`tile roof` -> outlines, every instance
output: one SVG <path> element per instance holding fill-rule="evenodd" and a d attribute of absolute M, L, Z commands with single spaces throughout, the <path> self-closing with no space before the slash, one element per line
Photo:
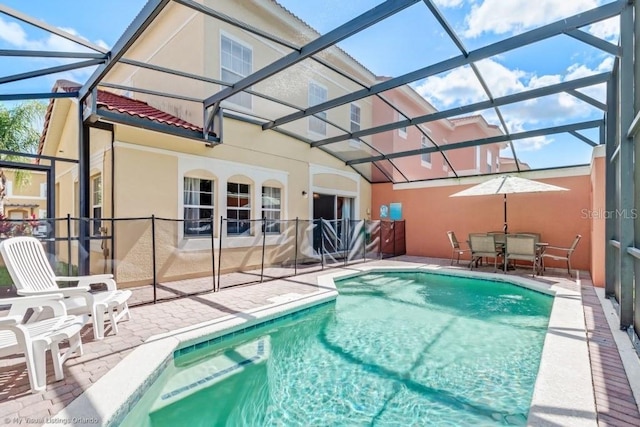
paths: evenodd
<path fill-rule="evenodd" d="M 202 131 L 202 128 L 190 123 L 171 114 L 163 111 L 151 106 L 145 102 L 127 97 L 103 90 L 98 90 L 98 95 L 97 104 L 98 108 L 103 107 L 109 110 L 127 114 L 165 124 L 172 125 L 189 130 L 198 131 Z M 70 92 L 80 90 L 80 85 L 64 80 L 60 80 L 55 84 L 61 89 Z"/>
<path fill-rule="evenodd" d="M 202 132 L 202 128 L 161 110 L 151 106 L 145 102 L 103 90 L 98 90 L 97 108 L 102 108 L 140 118 L 189 130 Z M 62 79 L 55 82 L 52 92 L 60 91 L 71 92 L 77 91 L 81 88 L 80 84 L 67 80 Z M 49 104 L 45 117 L 43 132 L 40 139 L 38 150 L 38 155 L 42 152 L 53 107 L 53 98 Z"/>

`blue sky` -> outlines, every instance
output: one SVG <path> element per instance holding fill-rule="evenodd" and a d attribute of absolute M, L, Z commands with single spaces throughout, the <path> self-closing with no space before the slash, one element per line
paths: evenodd
<path fill-rule="evenodd" d="M 338 45 L 377 75 L 397 76 L 460 54 L 422 1 L 394 16 L 342 42 Z M 564 35 L 483 61 L 478 66 L 496 97 L 610 70 L 613 57 Z M 547 23 L 555 21 L 612 1 L 598 0 L 434 0 L 469 51 Z M 144 0 L 85 1 L 81 0 L 3 0 L 6 5 L 66 30 L 107 48 L 112 46 L 144 5 Z M 562 95 L 502 108 L 510 132 L 515 132 L 568 123 L 602 118 L 601 112 L 569 95 Z M 412 87 L 439 109 L 445 109 L 486 99 L 486 95 L 468 66 L 415 82 Z M 550 136 L 521 141 L 516 144 L 520 158 L 535 167 L 547 167 L 576 163 L 589 163 L 591 148 L 572 137 Z M 282 4 L 320 32 L 326 32 L 379 4 L 381 0 L 325 0 L 321 1 L 281 0 Z M 0 14 L 0 49 L 78 50 L 77 46 Z M 90 74 L 92 69 L 86 69 L 1 85 L 0 93 L 48 91 L 57 78 L 68 78 L 83 82 Z M 24 58 L 0 58 L 4 76 L 60 64 L 60 60 Z M 617 19 L 589 27 L 584 30 L 617 44 Z M 603 101 L 604 86 L 583 91 Z M 482 112 L 490 122 L 498 124 L 494 111 Z M 583 133 L 592 138 L 597 137 L 596 131 Z"/>

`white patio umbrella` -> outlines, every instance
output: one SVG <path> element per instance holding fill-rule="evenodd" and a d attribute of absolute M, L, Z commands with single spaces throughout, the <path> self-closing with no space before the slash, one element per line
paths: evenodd
<path fill-rule="evenodd" d="M 563 191 L 568 191 L 568 189 L 561 187 L 536 181 L 509 175 L 503 175 L 491 179 L 462 191 L 453 194 L 448 197 L 480 196 L 485 195 L 497 195 L 502 194 L 504 203 L 504 232 L 507 233 L 507 194 L 518 193 L 531 193 L 540 192 Z"/>

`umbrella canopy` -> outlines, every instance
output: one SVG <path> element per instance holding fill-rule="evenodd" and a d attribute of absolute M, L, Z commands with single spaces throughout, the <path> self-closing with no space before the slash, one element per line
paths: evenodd
<path fill-rule="evenodd" d="M 528 193 L 558 191 L 568 191 L 568 189 L 561 187 L 523 178 L 507 175 L 503 175 L 491 179 L 462 191 L 450 195 L 450 197 L 480 196 L 485 195 L 498 195 L 502 193 L 504 202 L 504 231 L 507 232 L 507 203 L 506 198 L 507 194 L 518 193 Z"/>

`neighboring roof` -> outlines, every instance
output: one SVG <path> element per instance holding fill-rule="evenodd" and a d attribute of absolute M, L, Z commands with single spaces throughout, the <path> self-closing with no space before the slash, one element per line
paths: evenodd
<path fill-rule="evenodd" d="M 202 132 L 202 128 L 161 110 L 151 106 L 145 102 L 120 95 L 108 91 L 98 90 L 97 107 L 106 109 L 163 124 L 170 125 L 189 130 Z M 82 85 L 68 80 L 60 80 L 55 82 L 52 92 L 73 92 L 79 90 Z M 52 99 L 47 108 L 43 129 L 38 148 L 38 154 L 42 154 L 44 144 L 53 107 L 54 99 Z"/>
<path fill-rule="evenodd" d="M 488 123 L 483 115 L 479 114 L 464 116 L 460 117 L 452 118 L 448 119 L 455 124 L 463 124 L 476 122 L 481 121 L 488 127 L 499 128 L 499 126 L 492 124 Z"/>

